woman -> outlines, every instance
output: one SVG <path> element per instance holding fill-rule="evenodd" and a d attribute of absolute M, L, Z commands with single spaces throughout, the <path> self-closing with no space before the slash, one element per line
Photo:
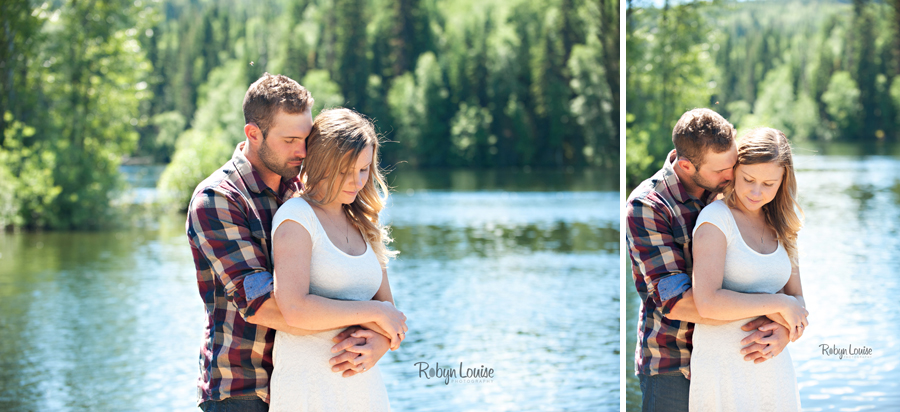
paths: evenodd
<path fill-rule="evenodd" d="M 378 168 L 378 138 L 371 123 L 357 113 L 347 109 L 334 109 L 321 112 L 315 119 L 307 144 L 307 156 L 299 173 L 305 189 L 301 197 L 289 200 L 279 208 L 273 220 L 274 296 L 288 325 L 302 329 L 321 332 L 300 336 L 280 332 L 276 334 L 273 352 L 274 369 L 270 385 L 272 411 L 299 410 L 322 411 L 389 411 L 386 389 L 371 353 L 362 353 L 352 361 L 358 374 L 345 378 L 331 371 L 332 339 L 347 326 L 359 325 L 382 334 L 391 340 L 391 349 L 397 349 L 407 330 L 404 315 L 394 307 L 386 270 L 387 260 L 397 254 L 385 248 L 390 239 L 378 216 L 385 203 L 388 189 Z"/>
<path fill-rule="evenodd" d="M 697 324 L 694 329 L 691 362 L 690 410 L 695 411 L 800 411 L 800 404 L 791 358 L 787 350 L 759 364 L 742 360 L 740 341 L 749 334 L 740 328 L 752 318 L 764 315 L 788 328 L 792 342 L 801 336 L 808 322 L 802 293 L 797 256 L 797 234 L 801 226 L 801 210 L 796 199 L 797 188 L 789 143 L 782 132 L 767 127 L 750 131 L 738 144 L 738 160 L 734 170 L 734 179 L 723 198 L 712 203 L 701 211 L 694 229 L 693 295 L 700 317 L 735 321 L 719 326 Z"/>

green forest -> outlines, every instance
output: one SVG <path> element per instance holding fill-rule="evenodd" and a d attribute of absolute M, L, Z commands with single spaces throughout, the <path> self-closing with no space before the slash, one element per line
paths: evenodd
<path fill-rule="evenodd" d="M 418 168 L 619 168 L 619 2 L 602 0 L 369 0 L 269 0 L 258 2 L 227 0 L 105 0 L 35 3 L 28 0 L 0 1 L 0 202 L 0 226 L 7 228 L 101 228 L 113 212 L 110 203 L 124 186 L 119 167 L 123 161 L 168 164 L 158 184 L 168 207 L 184 209 L 193 186 L 229 159 L 237 142 L 243 139 L 241 101 L 248 86 L 265 72 L 286 74 L 307 87 L 315 98 L 314 115 L 324 107 L 351 107 L 371 117 L 385 140 L 382 165 Z"/>
<path fill-rule="evenodd" d="M 630 0 L 626 5 L 626 186 L 634 187 L 661 167 L 666 153 L 672 148 L 671 132 L 681 113 L 696 107 L 709 107 L 722 114 L 738 128 L 738 135 L 752 127 L 767 126 L 780 129 L 793 141 L 897 142 L 900 134 L 900 1 L 812 1 L 728 1 L 664 3 L 662 7 L 641 7 Z"/>

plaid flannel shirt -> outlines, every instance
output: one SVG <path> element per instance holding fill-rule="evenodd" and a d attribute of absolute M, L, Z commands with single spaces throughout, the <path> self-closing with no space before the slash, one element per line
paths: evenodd
<path fill-rule="evenodd" d="M 626 204 L 626 235 L 633 272 L 633 281 L 642 301 L 638 325 L 638 335 L 635 357 L 635 373 L 650 375 L 689 369 L 693 324 L 665 317 L 691 286 L 692 261 L 691 252 L 691 234 L 700 210 L 715 198 L 715 194 L 705 190 L 700 200 L 688 194 L 675 172 L 673 166 L 675 150 L 667 156 L 665 166 L 652 177 L 642 182 L 630 195 Z"/>
<path fill-rule="evenodd" d="M 281 204 L 300 190 L 300 179 L 283 180 L 277 194 L 263 182 L 242 152 L 243 142 L 237 146 L 231 160 L 196 187 L 188 211 L 186 228 L 194 259 L 200 295 L 206 307 L 207 317 L 204 340 L 199 358 L 200 374 L 198 381 L 198 404 L 208 400 L 221 400 L 231 397 L 257 396 L 265 402 L 269 401 L 268 384 L 273 367 L 272 356 L 275 330 L 246 322 L 271 294 L 273 287 L 272 262 L 270 252 L 271 223 L 274 213 Z"/>

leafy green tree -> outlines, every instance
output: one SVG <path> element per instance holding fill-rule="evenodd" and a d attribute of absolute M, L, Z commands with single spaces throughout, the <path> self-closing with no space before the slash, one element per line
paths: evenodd
<path fill-rule="evenodd" d="M 321 110 L 345 106 L 346 99 L 342 96 L 340 86 L 331 79 L 327 71 L 321 70 L 311 70 L 305 75 L 301 81 L 302 85 L 307 88 L 315 101 L 312 111 L 312 115 L 316 116 Z"/>
<path fill-rule="evenodd" d="M 716 38 L 701 12 L 704 6 L 692 3 L 659 9 L 638 9 L 631 12 L 636 25 L 626 32 L 627 61 L 626 138 L 626 185 L 635 186 L 662 166 L 666 154 L 672 149 L 671 130 L 683 112 L 698 107 L 709 107 L 715 90 L 718 71 L 711 53 Z"/>
<path fill-rule="evenodd" d="M 315 114 L 324 107 L 349 106 L 371 117 L 388 140 L 383 159 L 390 164 L 406 162 L 417 167 L 614 166 L 618 141 L 618 1 L 552 0 L 473 1 L 371 0 L 265 0 L 256 3 L 167 0 L 162 2 L 98 0 L 87 3 L 50 2 L 35 6 L 23 0 L 7 0 L 0 4 L 0 154 L 0 179 L 16 193 L 0 212 L 0 224 L 30 227 L 91 228 L 110 220 L 110 202 L 122 186 L 118 168 L 122 158 L 147 157 L 169 163 L 158 186 L 174 205 L 182 209 L 195 185 L 230 157 L 236 143 L 242 140 L 240 102 L 248 85 L 266 71 L 298 78 L 316 97 Z M 886 90 L 884 101 L 893 106 Z"/>
<path fill-rule="evenodd" d="M 892 80 L 890 85 L 889 92 L 888 92 L 892 103 L 894 108 L 900 108 L 900 76 L 895 76 Z M 894 119 L 894 124 L 900 124 L 900 111 L 895 111 L 895 116 L 899 116 Z"/>
<path fill-rule="evenodd" d="M 572 93 L 568 85 L 569 79 L 565 69 L 565 52 L 563 38 L 558 26 L 561 22 L 559 10 L 551 8 L 546 14 L 542 36 L 534 47 L 531 64 L 532 78 L 541 80 L 531 84 L 531 92 L 534 97 L 535 105 L 536 124 L 542 137 L 538 149 L 542 155 L 535 163 L 544 166 L 561 166 L 578 162 L 573 145 L 567 141 L 566 136 L 571 115 L 568 102 L 572 100 Z"/>
<path fill-rule="evenodd" d="M 396 76 L 412 70 L 420 55 L 427 51 L 433 51 L 433 39 L 431 31 L 429 13 L 421 0 L 399 0 L 390 3 L 391 10 L 393 31 L 389 41 L 391 50 L 390 54 L 392 63 L 389 72 Z"/>
<path fill-rule="evenodd" d="M 788 135 L 793 135 L 792 125 L 794 117 L 794 91 L 792 79 L 791 67 L 787 64 L 781 64 L 768 71 L 759 89 L 759 93 L 755 102 L 753 113 L 756 119 L 756 126 L 767 126 L 781 130 Z"/>
<path fill-rule="evenodd" d="M 0 131 L 6 131 L 7 125 L 4 114 L 8 112 L 16 118 L 21 119 L 25 117 L 27 96 L 23 96 L 27 91 L 29 87 L 27 83 L 29 68 L 29 61 L 34 58 L 35 44 L 41 39 L 37 38 L 42 22 L 37 13 L 33 13 L 28 0 L 4 0 L 0 5 Z M 0 147 L 4 146 L 3 136 L 0 136 Z"/>
<path fill-rule="evenodd" d="M 118 168 L 120 159 L 133 151 L 138 138 L 137 129 L 147 119 L 140 114 L 141 103 L 153 97 L 146 81 L 151 68 L 140 42 L 145 23 L 153 21 L 155 10 L 125 1 L 97 1 L 89 5 L 73 2 L 61 4 L 46 3 L 30 11 L 25 2 L 4 2 L 0 8 L 0 39 L 3 43 L 0 109 L 2 113 L 2 144 L 0 148 L 0 164 L 6 187 L 14 191 L 2 213 L 2 225 L 32 228 L 90 228 L 103 226 L 110 213 L 110 200 L 120 183 Z"/>
<path fill-rule="evenodd" d="M 450 133 L 449 126 L 452 115 L 452 109 L 447 98 L 449 93 L 445 85 L 443 73 L 434 54 L 430 52 L 426 52 L 419 57 L 415 70 L 416 88 L 415 99 L 422 103 L 422 113 L 421 122 L 419 126 L 420 140 L 415 153 L 425 165 L 442 167 L 450 165 L 447 158 L 446 154 L 450 152 Z"/>
<path fill-rule="evenodd" d="M 22 142 L 35 136 L 36 129 L 15 120 L 10 112 L 6 112 L 3 117 L 7 128 L 4 132 L 4 145 L 0 150 L 0 204 L 0 228 L 15 227 L 48 227 L 55 219 L 52 213 L 52 205 L 63 189 L 55 183 L 53 173 L 56 166 L 56 152 L 47 149 L 47 144 L 43 142 L 30 146 L 25 146 Z"/>
<path fill-rule="evenodd" d="M 336 80 L 341 86 L 342 95 L 346 97 L 348 107 L 359 109 L 366 106 L 368 79 L 369 81 L 369 67 L 367 58 L 366 18 L 367 8 L 365 2 L 361 0 L 336 0 L 337 15 L 336 22 L 336 49 L 338 65 Z"/>
<path fill-rule="evenodd" d="M 859 127 L 858 119 L 861 111 L 860 98 L 860 91 L 855 81 L 850 73 L 846 71 L 839 71 L 834 73 L 822 98 L 831 121 L 830 126 L 831 131 L 838 137 L 851 136 L 855 135 Z"/>
<path fill-rule="evenodd" d="M 51 207 L 52 227 L 96 227 L 102 224 L 108 211 L 111 192 L 119 186 L 118 168 L 121 157 L 134 151 L 138 137 L 135 127 L 140 124 L 139 102 L 151 97 L 144 79 L 151 68 L 138 39 L 139 31 L 135 24 L 145 14 L 151 14 L 153 10 L 140 8 L 130 1 L 97 1 L 90 4 L 69 3 L 57 9 L 59 18 L 45 23 L 47 41 L 38 58 L 49 63 L 40 74 L 48 104 L 48 119 L 56 138 L 47 142 L 49 149 L 59 154 L 54 171 L 54 182 L 61 187 L 61 193 Z"/>
<path fill-rule="evenodd" d="M 295 79 L 299 79 L 315 65 L 315 53 L 314 46 L 318 29 L 316 22 L 311 17 L 315 10 L 314 6 L 310 7 L 309 0 L 295 0 L 288 5 L 289 11 L 286 17 L 288 21 L 286 22 L 287 32 L 281 44 L 280 58 L 285 60 L 280 64 L 282 68 L 282 74 Z"/>
<path fill-rule="evenodd" d="M 878 70 L 876 63 L 876 52 L 875 37 L 873 32 L 874 22 L 866 0 L 853 0 L 854 15 L 851 41 L 853 60 L 850 65 L 849 69 L 855 76 L 855 80 L 858 86 L 860 107 L 858 113 L 859 118 L 857 123 L 861 137 L 870 139 L 875 136 L 875 129 L 879 128 L 881 121 L 877 103 L 878 96 L 876 85 Z"/>
<path fill-rule="evenodd" d="M 548 4 L 527 0 L 477 2 L 457 0 L 439 6 L 431 1 L 343 0 L 271 0 L 251 9 L 240 4 L 204 5 L 177 1 L 177 10 L 161 27 L 166 33 L 159 37 L 161 61 L 175 60 L 170 56 L 195 56 L 192 72 L 170 69 L 164 77 L 182 78 L 197 94 L 192 100 L 198 108 L 204 98 L 197 80 L 208 79 L 211 61 L 223 66 L 230 59 L 256 63 L 245 71 L 248 83 L 264 71 L 284 73 L 298 79 L 325 72 L 329 81 L 338 85 L 338 91 L 317 91 L 315 82 L 303 81 L 321 104 L 326 96 L 343 96 L 339 105 L 355 108 L 375 119 L 379 131 L 398 144 L 387 144 L 383 159 L 390 163 L 406 161 L 419 167 L 542 165 L 546 166 L 599 165 L 595 152 L 609 153 L 615 149 L 599 150 L 597 145 L 615 144 L 617 118 L 615 101 L 618 88 L 616 69 L 602 71 L 607 82 L 605 94 L 572 89 L 571 61 L 575 49 L 587 46 L 600 53 L 603 66 L 618 56 L 616 42 L 607 38 L 618 18 L 613 3 L 578 0 L 554 0 Z M 491 119 L 483 125 L 487 141 L 469 154 L 456 153 L 451 126 L 454 119 Z M 230 54 L 212 52 L 196 46 L 222 38 L 217 31 L 231 21 L 228 37 Z M 592 103 L 601 102 L 609 121 L 598 121 Z M 589 79 L 584 53 L 578 57 L 582 83 Z M 167 104 L 156 106 L 153 115 L 178 109 Z M 204 20 L 186 24 L 195 15 Z M 578 115 L 571 110 L 577 97 Z M 410 92 L 412 101 L 399 101 Z M 168 90 L 165 99 L 176 101 Z"/>
<path fill-rule="evenodd" d="M 210 75 L 210 79 L 200 91 L 206 97 L 200 105 L 192 122 L 192 127 L 179 135 L 173 158 L 161 175 L 158 187 L 166 205 L 171 209 L 186 210 L 195 186 L 230 159 L 238 143 L 246 138 L 243 133 L 244 120 L 241 104 L 248 86 L 236 80 L 243 79 L 245 72 L 244 65 L 241 61 L 235 60 L 214 70 Z"/>
<path fill-rule="evenodd" d="M 389 91 L 387 101 L 393 121 L 390 136 L 391 140 L 397 142 L 398 145 L 388 145 L 385 149 L 385 159 L 393 163 L 402 159 L 408 162 L 414 167 L 419 166 L 417 157 L 412 154 L 418 152 L 421 138 L 420 123 L 424 109 L 423 102 L 417 98 L 415 79 L 412 73 L 408 72 L 394 79 Z"/>
<path fill-rule="evenodd" d="M 451 138 L 453 153 L 457 159 L 458 164 L 489 164 L 485 157 L 490 154 L 489 148 L 496 144 L 497 140 L 495 136 L 491 135 L 489 129 L 492 119 L 488 109 L 474 105 L 470 105 L 464 102 L 460 105 L 459 110 L 451 121 Z"/>
<path fill-rule="evenodd" d="M 610 115 L 613 110 L 612 100 L 605 77 L 605 73 L 599 41 L 594 38 L 589 38 L 587 45 L 575 45 L 569 60 L 569 69 L 572 74 L 570 85 L 575 95 L 570 104 L 570 110 L 577 124 L 582 128 L 585 141 L 581 154 L 588 164 L 603 165 L 615 165 L 618 161 L 618 133 L 612 132 Z"/>
<path fill-rule="evenodd" d="M 599 0 L 597 3 L 586 2 L 587 14 L 592 22 L 599 23 L 595 26 L 588 24 L 588 40 L 585 44 L 590 45 L 593 39 L 597 39 L 601 45 L 603 71 L 607 88 L 610 94 L 609 98 L 600 105 L 608 104 L 610 108 L 608 115 L 609 119 L 608 127 L 601 129 L 592 127 L 597 125 L 584 124 L 585 132 L 596 133 L 602 130 L 608 130 L 612 144 L 604 144 L 591 152 L 595 152 L 598 148 L 610 152 L 616 152 L 619 147 L 619 130 L 620 104 L 620 86 L 619 82 L 620 76 L 620 38 L 619 11 L 620 0 Z M 597 156 L 586 156 L 597 160 Z M 594 139 L 598 143 L 603 140 Z"/>
<path fill-rule="evenodd" d="M 155 115 L 150 119 L 150 123 L 153 127 L 155 132 L 153 139 L 145 143 L 144 152 L 152 155 L 156 158 L 168 162 L 171 155 L 174 151 L 179 134 L 186 128 L 186 121 L 179 111 L 170 111 Z"/>

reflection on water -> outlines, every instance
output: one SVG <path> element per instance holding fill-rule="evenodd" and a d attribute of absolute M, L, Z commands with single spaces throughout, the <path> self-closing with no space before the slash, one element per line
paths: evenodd
<path fill-rule="evenodd" d="M 197 312 L 199 298 L 190 271 L 191 258 L 183 238 L 183 224 L 175 219 L 165 219 L 159 230 L 136 230 L 111 233 L 55 233 L 7 234 L 0 236 L 0 330 L 4 331 L 0 345 L 0 361 L 5 372 L 0 379 L 0 410 L 128 410 L 143 409 L 140 405 L 161 409 L 184 408 L 185 404 L 180 398 L 191 398 L 195 391 L 183 385 L 185 377 L 196 373 L 197 341 L 200 335 L 200 318 L 184 315 Z"/>
<path fill-rule="evenodd" d="M 443 192 L 420 195 L 397 195 L 389 212 L 401 258 L 391 269 L 397 304 L 413 311 L 408 322 L 415 331 L 408 336 L 416 343 L 397 353 L 393 362 L 384 366 L 393 405 L 399 410 L 456 410 L 467 407 L 489 410 L 516 410 L 538 409 L 541 405 L 558 410 L 615 410 L 618 404 L 618 230 L 618 193 L 462 193 Z M 495 383 L 449 384 L 433 379 L 419 378 L 415 361 L 457 367 L 461 361 L 467 367 L 484 365 L 497 371 Z"/>
<path fill-rule="evenodd" d="M 592 177 L 576 174 L 571 180 L 583 188 L 550 193 L 521 187 L 515 192 L 499 192 L 502 174 L 491 183 L 472 173 L 454 173 L 476 181 L 464 191 L 429 183 L 430 176 L 403 176 L 411 183 L 393 182 L 398 188 L 385 214 L 401 255 L 389 268 L 395 300 L 408 317 L 411 330 L 401 350 L 387 354 L 380 363 L 395 410 L 615 410 L 618 406 L 618 200 L 616 192 L 583 191 Z M 204 317 L 181 215 L 165 215 L 149 227 L 97 233 L 24 233 L 0 235 L 0 325 L 4 339 L 0 340 L 0 410 L 197 410 L 194 406 L 198 353 Z M 419 376 L 416 361 L 444 368 L 494 368 L 493 383 L 451 383 Z"/>
<path fill-rule="evenodd" d="M 895 263 L 900 251 L 900 158 L 877 156 L 859 157 L 798 155 L 795 159 L 801 204 L 806 214 L 805 227 L 800 233 L 799 242 L 804 295 L 810 312 L 810 326 L 800 341 L 788 345 L 794 363 L 804 411 L 844 410 L 900 410 L 900 345 L 895 337 L 900 315 L 895 306 L 900 280 Z M 628 410 L 640 410 L 640 387 L 633 373 L 633 350 L 636 339 L 636 324 L 639 302 L 628 273 L 627 289 L 627 398 Z M 871 357 L 840 357 L 824 354 L 822 345 L 845 349 L 866 347 L 874 349 Z"/>
<path fill-rule="evenodd" d="M 390 185 L 400 192 L 428 190 L 463 192 L 487 191 L 524 192 L 550 192 L 562 190 L 578 192 L 617 191 L 619 186 L 619 175 L 618 170 L 553 171 L 525 169 L 521 170 L 431 170 L 425 171 L 407 170 L 405 163 L 397 166 L 387 179 Z"/>

